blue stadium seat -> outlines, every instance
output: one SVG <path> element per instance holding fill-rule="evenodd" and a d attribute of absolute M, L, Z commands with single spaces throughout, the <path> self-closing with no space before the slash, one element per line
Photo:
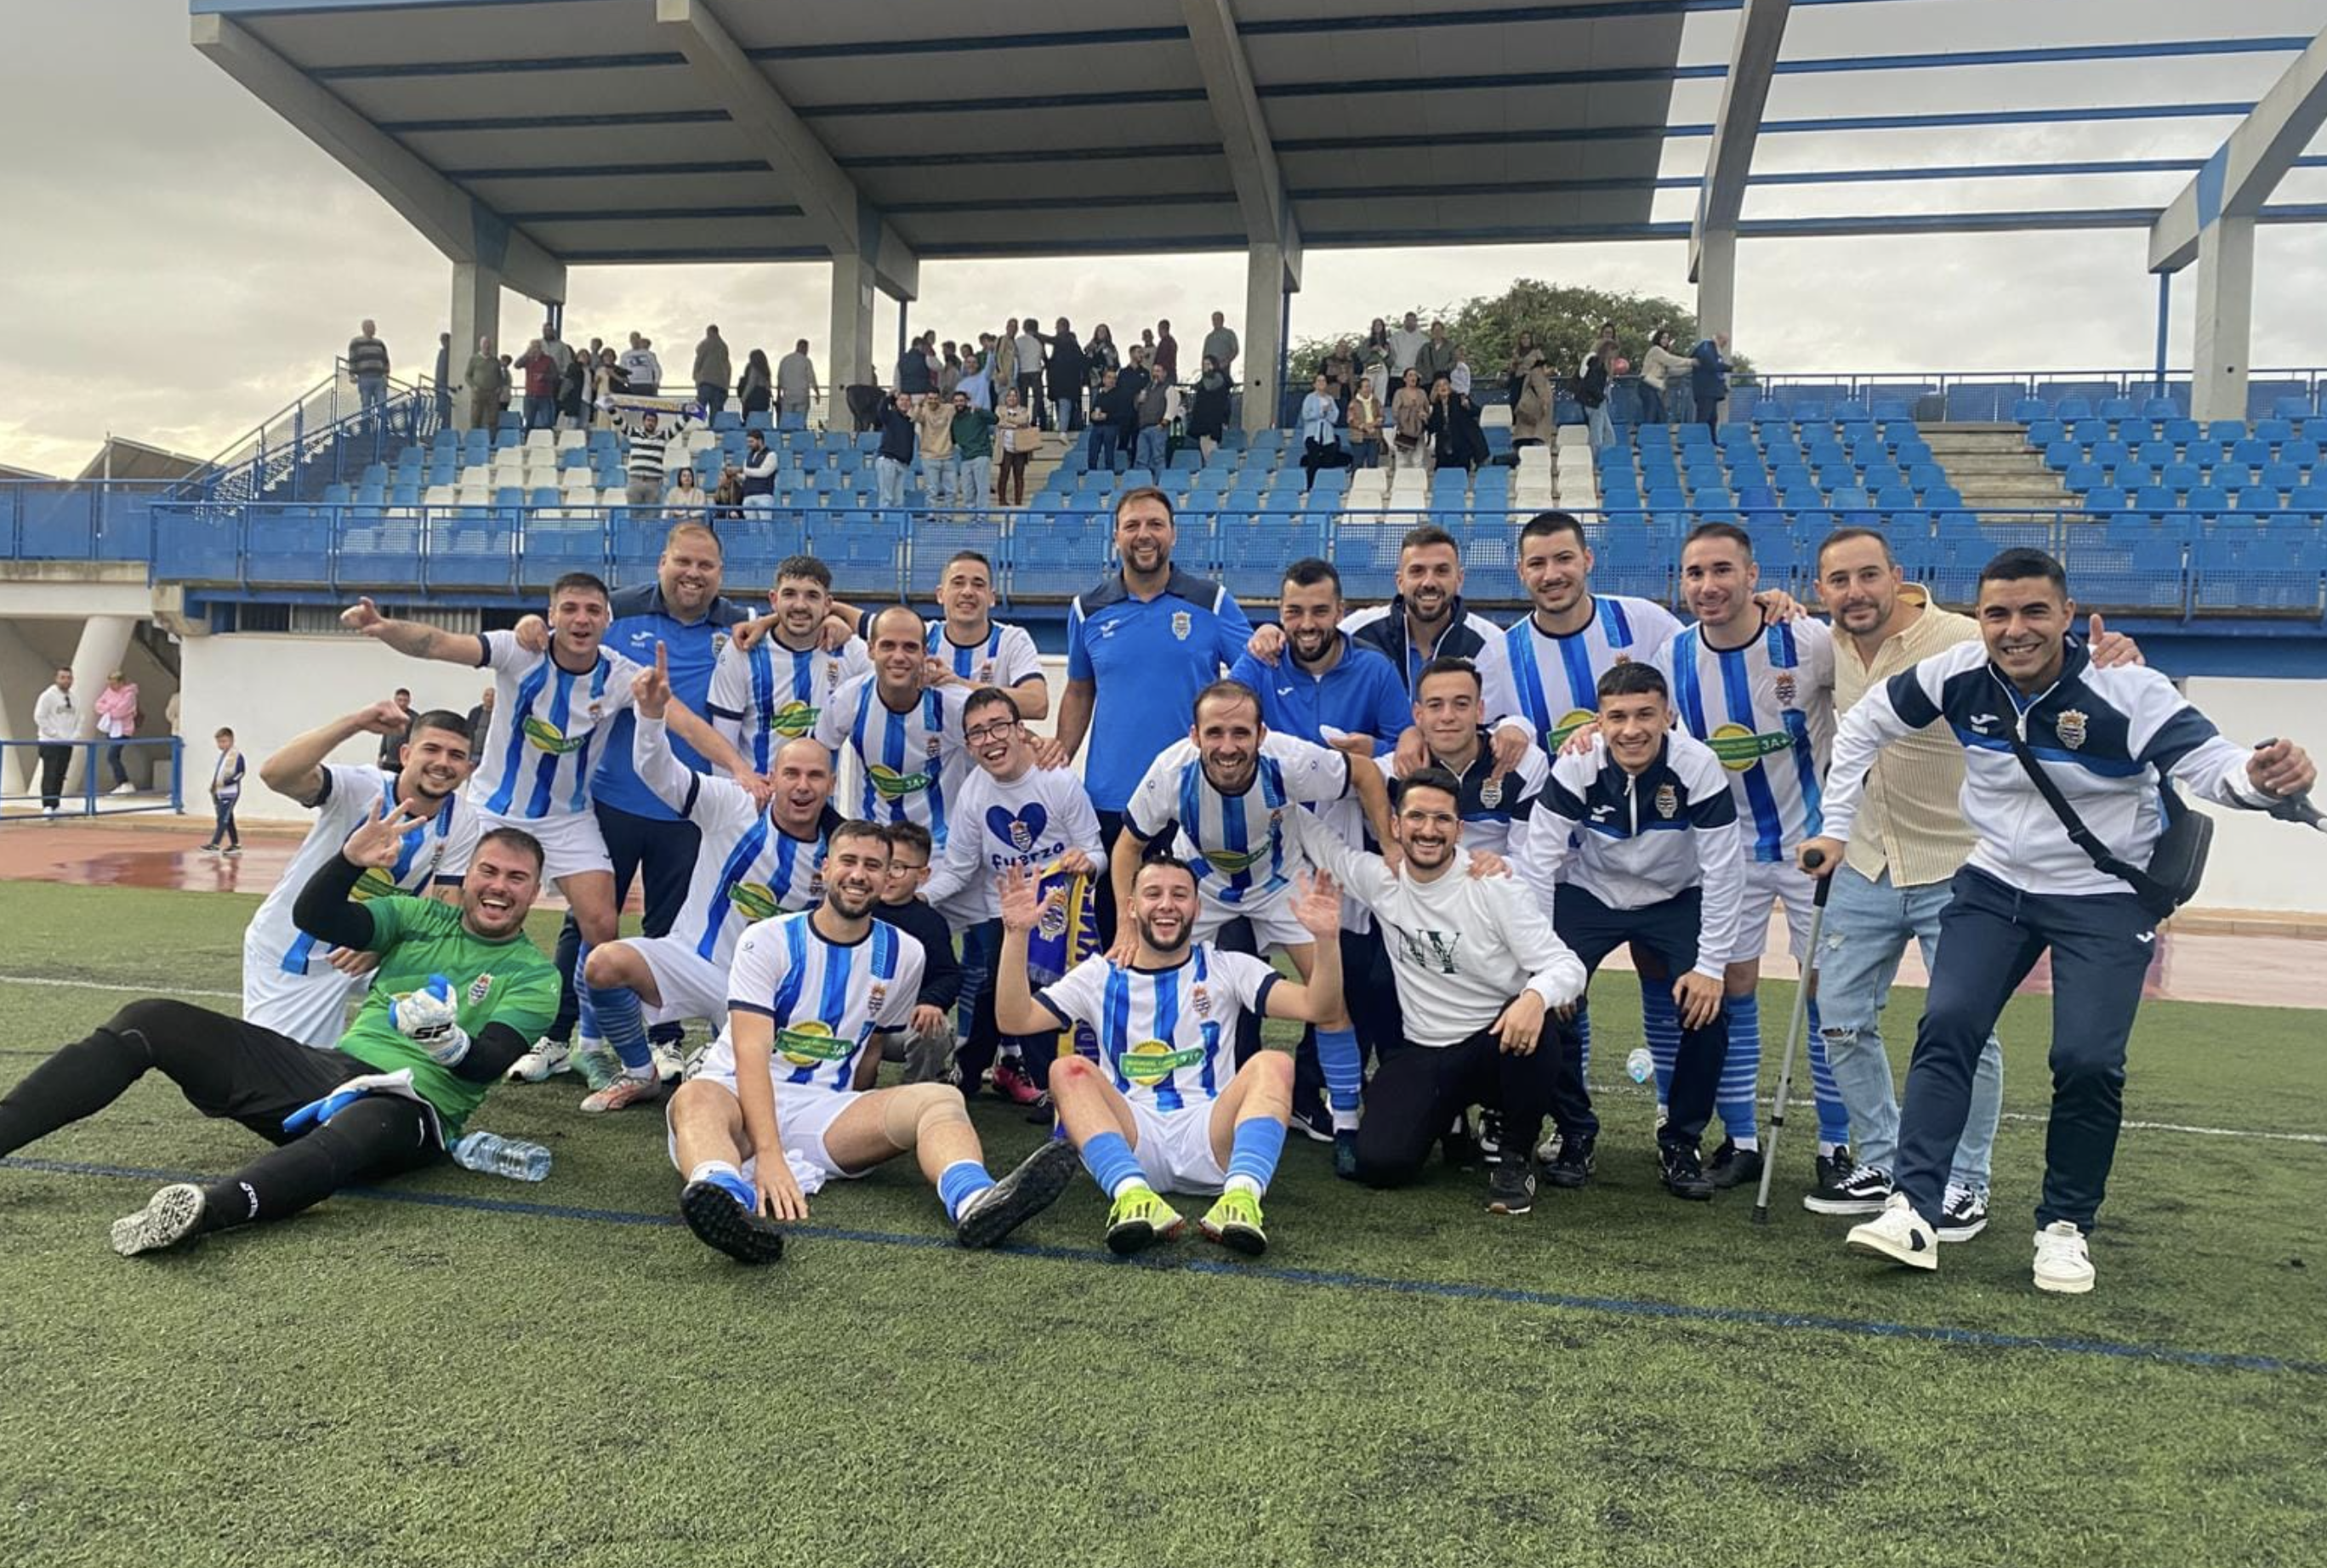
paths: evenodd
<path fill-rule="evenodd" d="M 2188 492 L 2184 503 L 2188 510 L 2203 515 L 2214 515 L 2232 510 L 2229 496 L 2220 487 L 2208 484 L 2196 487 Z"/>
<path fill-rule="evenodd" d="M 2249 435 L 2230 443 L 2229 455 L 2233 461 L 2251 466 L 2257 466 L 2271 460 L 2271 443 Z"/>
<path fill-rule="evenodd" d="M 2224 463 L 2216 466 L 2208 474 L 2208 483 L 2215 488 L 2226 490 L 2242 490 L 2254 482 L 2253 471 L 2242 464 Z"/>
<path fill-rule="evenodd" d="M 2066 426 L 2059 420 L 2047 417 L 2029 421 L 2027 430 L 2027 440 L 2030 447 L 2040 451 L 2053 443 L 2066 439 Z"/>
<path fill-rule="evenodd" d="M 2104 398 L 2099 402 L 2097 411 L 2100 417 L 2110 420 L 2124 420 L 2137 416 L 2136 406 L 2131 398 L 2123 397 Z"/>
<path fill-rule="evenodd" d="M 2160 428 L 2160 438 L 2179 445 L 2184 445 L 2201 439 L 2203 434 L 2202 427 L 2193 419 L 2185 416 L 2168 419 Z"/>
<path fill-rule="evenodd" d="M 2182 411 L 2180 406 L 2172 397 L 2152 395 L 2145 398 L 2142 405 L 2142 412 L 2145 417 L 2157 420 L 2170 420 L 2178 416 Z"/>
<path fill-rule="evenodd" d="M 2203 482 L 2203 476 L 2200 468 L 2196 463 L 2189 462 L 2179 462 L 2163 466 L 2160 471 L 2160 482 L 2165 487 L 2177 492 L 2187 492 L 2196 488 Z"/>
<path fill-rule="evenodd" d="M 2290 462 L 2276 461 L 2264 465 L 2261 469 L 2259 478 L 2260 484 L 2273 490 L 2283 493 L 2293 491 L 2304 482 L 2304 469 L 2299 465 Z"/>
<path fill-rule="evenodd" d="M 2045 419 L 2051 415 L 2052 410 L 2042 401 L 2034 397 L 2023 397 L 2015 400 L 2012 406 L 2012 421 L 2025 424 Z"/>
<path fill-rule="evenodd" d="M 2127 503 L 2126 491 L 2115 484 L 2093 487 L 2083 497 L 2083 511 L 2089 516 L 2123 512 Z"/>
<path fill-rule="evenodd" d="M 2089 491 L 2103 482 L 2105 475 L 2101 464 L 2090 462 L 2080 462 L 2070 464 L 2064 471 L 2062 483 L 2071 494 Z"/>
<path fill-rule="evenodd" d="M 2048 443 L 2042 453 L 2046 468 L 2058 471 L 2063 471 L 2075 463 L 2083 461 L 2084 452 L 2080 444 L 2073 441 L 2064 439 Z"/>
<path fill-rule="evenodd" d="M 2209 439 L 2227 445 L 2244 438 L 2248 433 L 2245 422 L 2235 420 L 2215 420 L 2208 424 L 2205 434 Z"/>
<path fill-rule="evenodd" d="M 2109 435 L 2107 425 L 2098 418 L 2088 415 L 2066 421 L 2069 428 L 2069 439 L 2088 448 L 2098 442 L 2107 439 Z"/>
<path fill-rule="evenodd" d="M 2294 438 L 2294 421 L 2285 418 L 2274 417 L 2257 420 L 2252 427 L 2251 438 L 2275 446 Z"/>
<path fill-rule="evenodd" d="M 2112 439 L 2099 441 L 2094 443 L 2089 453 L 2090 460 L 2105 468 L 2113 468 L 2132 459 L 2131 450 L 2126 443 Z"/>
<path fill-rule="evenodd" d="M 2060 397 L 2052 406 L 2053 413 L 2065 421 L 2079 421 L 2093 417 L 2093 409 L 2090 401 L 2083 396 L 2074 394 Z"/>
<path fill-rule="evenodd" d="M 2118 465 L 2110 477 L 2115 486 L 2130 491 L 2156 483 L 2156 471 L 2149 464 L 2136 461 Z"/>

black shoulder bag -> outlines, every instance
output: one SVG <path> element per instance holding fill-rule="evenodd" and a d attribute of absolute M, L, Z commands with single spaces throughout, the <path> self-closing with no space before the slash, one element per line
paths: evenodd
<path fill-rule="evenodd" d="M 2081 819 L 2036 759 L 2015 726 L 2005 731 L 2016 760 L 2076 845 L 2084 852 L 2100 872 L 2126 882 L 2147 911 L 2162 920 L 2195 896 L 2202 879 L 2215 827 L 2211 817 L 2183 804 L 2167 782 L 2162 789 L 2165 825 L 2154 845 L 2148 868 L 2137 868 L 2114 855 Z"/>

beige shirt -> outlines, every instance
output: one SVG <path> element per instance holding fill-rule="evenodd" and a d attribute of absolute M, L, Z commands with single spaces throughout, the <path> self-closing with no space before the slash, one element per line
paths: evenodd
<path fill-rule="evenodd" d="M 1974 834 L 1962 820 L 1959 801 L 1965 770 L 1962 748 L 1943 720 L 1882 748 L 1869 771 L 1846 855 L 1846 864 L 1873 882 L 1888 870 L 1893 888 L 1920 886 L 1948 880 L 1960 868 L 1974 845 Z M 1927 589 L 1908 583 L 1901 588 L 1902 602 L 1923 606 L 1923 611 L 1909 627 L 1885 640 L 1871 665 L 1862 659 L 1855 639 L 1837 628 L 1836 638 L 1835 699 L 1837 714 L 1849 711 L 1870 687 L 1904 671 L 1924 658 L 1979 637 L 1979 628 L 1970 617 L 1931 606 Z"/>

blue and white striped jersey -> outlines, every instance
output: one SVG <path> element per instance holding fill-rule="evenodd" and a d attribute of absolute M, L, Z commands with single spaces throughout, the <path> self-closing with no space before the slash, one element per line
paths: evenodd
<path fill-rule="evenodd" d="M 631 705 L 632 683 L 642 667 L 600 647 L 592 667 L 579 674 L 559 667 L 549 650 L 533 654 L 522 649 L 509 630 L 483 633 L 480 666 L 494 671 L 496 694 L 488 733 L 468 786 L 469 800 L 481 810 L 519 824 L 584 814 L 592 808 L 591 782 L 598 762 L 598 730 Z"/>
<path fill-rule="evenodd" d="M 246 937 L 246 961 L 289 974 L 323 973 L 333 947 L 297 929 L 291 914 L 298 893 L 325 861 L 337 854 L 348 838 L 361 824 L 385 817 L 394 807 L 397 776 L 372 766 L 326 765 L 322 770 L 322 784 L 313 803 L 317 818 L 285 871 L 255 915 Z M 407 830 L 392 868 L 366 870 L 352 894 L 358 902 L 397 891 L 423 895 L 436 882 L 457 884 L 468 868 L 479 833 L 476 811 L 470 802 L 457 796 L 446 800 L 435 818 Z"/>
<path fill-rule="evenodd" d="M 853 638 L 837 651 L 827 651 L 820 646 L 803 652 L 786 648 L 771 635 L 761 638 L 747 653 L 730 641 L 719 652 L 708 691 L 708 720 L 757 772 L 766 773 L 775 751 L 786 742 L 816 733 L 820 714 L 844 683 L 870 670 L 869 656 L 862 639 Z"/>
<path fill-rule="evenodd" d="M 1505 635 L 1512 678 L 1518 693 L 1519 714 L 1533 727 L 1536 742 L 1547 756 L 1555 756 L 1570 732 L 1598 715 L 1597 682 L 1618 662 L 1651 659 L 1679 630 L 1679 622 L 1667 609 L 1648 600 L 1621 595 L 1593 595 L 1593 618 L 1576 632 L 1556 636 L 1539 630 L 1531 613 L 1509 628 Z"/>
<path fill-rule="evenodd" d="M 761 922 L 746 930 L 737 945 L 728 986 L 730 1012 L 766 1015 L 775 1025 L 771 1069 L 775 1083 L 841 1091 L 850 1089 L 861 1054 L 874 1034 L 904 1028 L 917 1003 L 926 958 L 921 942 L 883 921 L 873 920 L 867 936 L 850 945 L 829 941 L 816 929 L 811 910 Z M 733 1077 L 736 1067 L 730 1023 L 706 1055 L 704 1072 Z"/>
<path fill-rule="evenodd" d="M 1155 971 L 1117 966 L 1102 956 L 1088 958 L 1034 997 L 1067 1028 L 1084 1023 L 1097 1036 L 1100 1065 L 1120 1094 L 1167 1112 L 1208 1104 L 1224 1091 L 1237 1069 L 1234 1055 L 1238 1020 L 1244 1010 L 1265 1016 L 1266 997 L 1280 976 L 1269 964 L 1248 955 L 1223 952 L 1207 943 L 1192 943 L 1180 965 Z"/>
<path fill-rule="evenodd" d="M 1710 646 L 1700 625 L 1688 626 L 1655 657 L 1656 667 L 1666 675 L 1679 723 L 1708 745 L 1729 775 L 1749 859 L 1762 863 L 1788 863 L 1796 845 L 1822 833 L 1822 776 L 1834 737 L 1834 648 L 1830 629 L 1821 621 L 1771 621 L 1742 649 L 1724 649 Z"/>
<path fill-rule="evenodd" d="M 1295 871 L 1307 863 L 1298 841 L 1289 837 L 1282 823 L 1288 808 L 1338 800 L 1351 789 L 1348 759 L 1341 752 L 1272 731 L 1262 738 L 1255 779 L 1239 797 L 1225 797 L 1206 779 L 1196 743 L 1183 739 L 1163 751 L 1151 765 L 1130 798 L 1126 823 L 1142 840 L 1152 841 L 1176 826 L 1175 854 L 1193 869 L 1201 895 L 1225 907 L 1261 905 L 1287 888 Z"/>
<path fill-rule="evenodd" d="M 677 760 L 663 722 L 639 715 L 634 733 L 632 761 L 638 777 L 680 817 L 696 824 L 701 835 L 687 898 L 669 932 L 707 962 L 726 966 L 743 932 L 756 921 L 811 908 L 823 896 L 820 878 L 830 813 L 813 839 L 793 838 L 734 780 L 693 771 Z"/>
<path fill-rule="evenodd" d="M 956 798 L 969 761 L 962 735 L 962 714 L 971 692 L 959 686 L 928 687 L 902 713 L 889 707 L 881 696 L 877 674 L 869 670 L 842 686 L 825 707 L 818 722 L 817 736 L 853 762 L 846 814 L 855 819 L 885 823 L 911 820 L 930 831 L 934 851 L 941 851 L 949 841 L 949 803 Z"/>
<path fill-rule="evenodd" d="M 943 619 L 929 622 L 925 645 L 930 657 L 945 662 L 953 674 L 975 686 L 990 686 L 1009 688 L 1028 678 L 1043 674 L 1038 651 L 1030 635 L 1023 627 L 989 621 L 989 634 L 980 642 L 967 646 L 952 642 Z"/>

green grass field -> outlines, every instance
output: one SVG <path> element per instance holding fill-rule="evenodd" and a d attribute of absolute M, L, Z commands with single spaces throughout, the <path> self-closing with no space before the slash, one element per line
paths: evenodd
<path fill-rule="evenodd" d="M 659 1116 L 585 1122 L 570 1083 L 497 1090 L 474 1124 L 550 1144 L 556 1169 L 538 1188 L 446 1170 L 156 1260 L 115 1258 L 105 1228 L 155 1185 L 152 1177 L 23 1168 L 22 1161 L 218 1174 L 255 1147 L 238 1127 L 200 1121 L 158 1078 L 1 1170 L 0 1563 L 32 1564 L 1557 1564 L 2321 1563 L 2327 1503 L 2327 1179 L 2316 1143 L 2128 1129 L 2095 1255 L 2100 1287 L 2086 1299 L 2040 1297 L 2027 1281 L 2042 1125 L 2008 1120 L 1998 1150 L 1996 1224 L 1917 1278 L 1845 1255 L 1840 1225 L 1799 1209 L 1810 1153 L 1797 1120 L 1771 1227 L 1752 1228 L 1746 1195 L 1685 1207 L 1653 1185 L 1648 1099 L 1629 1085 L 1604 1092 L 1602 1177 L 1584 1194 L 1549 1194 L 1528 1219 L 1490 1220 L 1480 1175 L 1443 1170 L 1417 1190 L 1379 1196 L 1335 1183 L 1322 1148 L 1295 1141 L 1268 1205 L 1273 1251 L 1256 1267 L 1198 1243 L 1132 1265 L 1098 1246 L 1102 1200 L 1082 1182 L 1005 1252 L 967 1255 L 949 1246 L 933 1199 L 907 1166 L 826 1190 L 783 1265 L 748 1272 L 700 1247 L 678 1223 Z M 0 1084 L 128 999 L 83 983 L 126 984 L 232 1010 L 248 898 L 0 884 Z M 2299 1134 L 2320 1130 L 2322 1014 L 2157 1003 L 2142 1011 L 2127 1114 L 2141 1120 Z M 2042 1111 L 2047 1003 L 2018 1002 L 2006 1020 L 2008 1111 Z M 1638 1035 L 1631 977 L 1611 975 L 1595 997 L 1602 1085 Z M 976 1111 L 996 1162 L 1031 1149 L 1039 1131 L 990 1100 Z M 1890 1022 L 1907 1040 L 1920 994 L 1902 992 Z"/>

